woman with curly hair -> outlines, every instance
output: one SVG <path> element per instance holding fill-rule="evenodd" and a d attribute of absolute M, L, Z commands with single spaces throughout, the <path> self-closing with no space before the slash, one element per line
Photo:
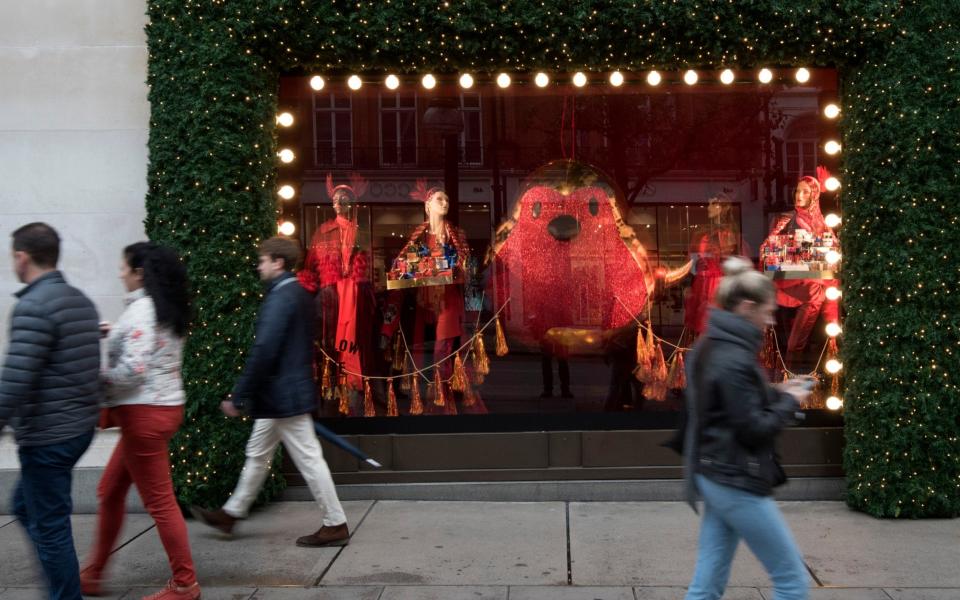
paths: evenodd
<path fill-rule="evenodd" d="M 188 282 L 185 266 L 174 250 L 151 242 L 139 242 L 124 248 L 119 277 L 127 290 L 125 310 L 114 325 L 102 324 L 102 331 L 107 337 L 108 363 L 102 374 L 106 407 L 102 416 L 101 426 L 120 426 L 120 439 L 106 467 L 98 487 L 98 523 L 95 543 L 87 565 L 80 575 L 83 595 L 101 595 L 104 570 L 123 524 L 127 494 L 131 485 L 135 485 L 150 516 L 154 519 L 173 574 L 167 587 L 143 600 L 200 599 L 184 518 L 175 497 L 170 471 L 168 444 L 183 420 L 185 401 L 181 373 L 182 351 L 190 314 Z"/>

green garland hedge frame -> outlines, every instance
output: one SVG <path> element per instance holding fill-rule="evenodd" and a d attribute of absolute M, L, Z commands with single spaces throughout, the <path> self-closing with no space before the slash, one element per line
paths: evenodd
<path fill-rule="evenodd" d="M 875 516 L 931 517 L 960 515 L 960 356 L 960 260 L 954 235 L 960 213 L 960 77 L 958 73 L 960 4 L 934 1 L 664 1 L 441 1 L 149 0 L 148 36 L 151 119 L 146 227 L 151 238 L 171 243 L 185 253 L 196 290 L 196 319 L 186 348 L 184 374 L 188 396 L 186 423 L 171 446 L 175 481 L 182 501 L 218 505 L 227 496 L 242 465 L 249 423 L 226 420 L 217 407 L 230 389 L 250 340 L 261 289 L 254 272 L 256 242 L 271 234 L 275 225 L 275 115 L 279 73 L 436 72 L 516 70 L 593 71 L 772 66 L 832 66 L 840 69 L 844 156 L 845 332 L 844 336 L 847 502 Z M 273 476 L 262 498 L 281 490 L 282 480 Z"/>

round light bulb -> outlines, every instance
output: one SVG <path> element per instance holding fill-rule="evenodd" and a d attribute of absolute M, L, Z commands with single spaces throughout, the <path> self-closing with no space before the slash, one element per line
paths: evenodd
<path fill-rule="evenodd" d="M 325 80 L 320 76 L 314 76 L 309 80 L 309 84 L 312 89 L 316 91 L 319 91 L 323 89 L 325 85 Z"/>
<path fill-rule="evenodd" d="M 459 81 L 460 86 L 465 89 L 471 88 L 474 84 L 474 79 L 471 74 L 465 73 L 460 76 Z"/>
<path fill-rule="evenodd" d="M 830 176 L 825 182 L 825 188 L 829 191 L 835 191 L 840 188 L 840 181 L 835 177 Z"/>
<path fill-rule="evenodd" d="M 825 106 L 823 112 L 824 116 L 829 119 L 834 119 L 839 116 L 840 112 L 840 107 L 837 105 L 832 103 Z"/>
<path fill-rule="evenodd" d="M 537 86 L 541 88 L 546 87 L 549 83 L 549 77 L 545 72 L 540 72 L 536 74 L 534 81 Z"/>
<path fill-rule="evenodd" d="M 832 322 L 826 325 L 825 329 L 828 336 L 832 337 L 836 337 L 842 333 L 842 327 L 838 323 Z"/>
<path fill-rule="evenodd" d="M 282 235 L 289 236 L 293 235 L 296 229 L 294 223 L 289 221 L 285 221 L 280 224 L 278 228 L 278 232 Z"/>
<path fill-rule="evenodd" d="M 825 152 L 829 155 L 835 155 L 841 151 L 841 146 L 836 140 L 830 140 L 825 143 L 824 148 Z"/>
<path fill-rule="evenodd" d="M 799 68 L 795 73 L 795 78 L 797 82 L 801 83 L 805 83 L 809 81 L 811 75 L 809 70 L 805 68 Z"/>
<path fill-rule="evenodd" d="M 725 69 L 720 76 L 720 80 L 723 84 L 728 85 L 734 82 L 735 78 L 734 72 L 730 69 Z"/>
<path fill-rule="evenodd" d="M 836 359 L 833 358 L 828 360 L 825 364 L 825 368 L 827 372 L 831 374 L 835 374 L 839 372 L 842 368 L 842 363 Z"/>
<path fill-rule="evenodd" d="M 282 199 L 287 200 L 292 199 L 295 195 L 295 190 L 292 185 L 285 184 L 278 189 L 278 194 Z"/>
<path fill-rule="evenodd" d="M 351 90 L 358 91 L 362 86 L 362 81 L 360 77 L 356 75 L 353 75 L 348 78 L 348 86 Z"/>
<path fill-rule="evenodd" d="M 285 148 L 280 150 L 278 154 L 281 162 L 286 163 L 291 163 L 295 159 L 295 155 L 293 151 L 287 148 Z"/>
<path fill-rule="evenodd" d="M 841 259 L 841 254 L 834 250 L 829 250 L 825 255 L 825 260 L 828 264 L 832 266 L 837 264 Z"/>
<path fill-rule="evenodd" d="M 294 121 L 294 117 L 291 113 L 287 112 L 283 112 L 278 115 L 276 119 L 278 124 L 284 127 L 289 127 L 293 125 Z"/>
<path fill-rule="evenodd" d="M 767 84 L 771 82 L 773 78 L 773 74 L 770 69 L 764 68 L 759 71 L 758 78 L 759 81 L 764 84 Z"/>
<path fill-rule="evenodd" d="M 425 89 L 431 90 L 435 88 L 437 82 L 435 77 L 431 74 L 427 74 L 423 76 L 421 83 Z"/>
<path fill-rule="evenodd" d="M 609 77 L 610 84 L 615 87 L 621 86 L 624 82 L 624 77 L 622 73 L 618 71 L 614 71 L 616 72 L 611 73 Z"/>
<path fill-rule="evenodd" d="M 511 78 L 509 74 L 505 73 L 500 73 L 497 77 L 496 81 L 498 86 L 503 89 L 508 88 L 511 84 Z"/>
<path fill-rule="evenodd" d="M 391 74 L 386 77 L 385 82 L 386 87 L 391 90 L 396 90 L 400 85 L 400 79 L 395 75 Z"/>
<path fill-rule="evenodd" d="M 843 295 L 840 289 L 834 286 L 829 286 L 825 291 L 825 297 L 829 300 L 834 301 L 839 299 Z"/>
<path fill-rule="evenodd" d="M 698 79 L 698 73 L 694 70 L 687 70 L 684 75 L 683 78 L 686 84 L 691 86 L 697 83 Z"/>
<path fill-rule="evenodd" d="M 840 409 L 843 405 L 842 401 L 839 397 L 835 396 L 831 396 L 826 399 L 826 407 L 830 410 L 835 411 Z"/>
<path fill-rule="evenodd" d="M 826 225 L 831 228 L 834 228 L 840 225 L 842 221 L 841 217 L 834 213 L 828 213 L 824 219 Z"/>
<path fill-rule="evenodd" d="M 587 78 L 585 74 L 581 72 L 578 72 L 574 74 L 572 81 L 576 87 L 584 87 L 587 82 Z"/>
<path fill-rule="evenodd" d="M 649 72 L 646 79 L 648 84 L 652 86 L 658 86 L 662 80 L 661 76 L 658 72 L 654 70 Z"/>

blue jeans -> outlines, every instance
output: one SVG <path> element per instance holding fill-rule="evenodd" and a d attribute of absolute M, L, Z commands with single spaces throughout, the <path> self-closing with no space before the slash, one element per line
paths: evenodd
<path fill-rule="evenodd" d="M 49 445 L 20 447 L 18 452 L 21 466 L 20 478 L 15 489 L 13 499 L 13 510 L 33 542 L 46 579 L 50 600 L 82 600 L 80 586 L 78 561 L 74 545 L 70 517 L 72 510 L 71 488 L 73 467 L 91 443 L 93 435 L 92 431 L 63 442 Z"/>
<path fill-rule="evenodd" d="M 799 550 L 782 515 L 771 497 L 757 495 L 717 483 L 697 474 L 695 480 L 705 504 L 700 534 L 697 563 L 694 576 L 686 595 L 685 600 L 717 600 L 721 598 L 727 583 L 734 555 L 741 537 L 764 566 L 774 585 L 774 600 L 804 600 L 808 598 L 808 575 Z"/>

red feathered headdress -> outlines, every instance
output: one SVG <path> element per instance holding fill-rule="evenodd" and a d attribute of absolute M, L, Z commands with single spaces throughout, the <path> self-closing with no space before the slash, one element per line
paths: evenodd
<path fill-rule="evenodd" d="M 417 179 L 415 187 L 410 193 L 410 197 L 424 203 L 428 202 L 431 196 L 436 193 L 444 191 L 439 187 L 435 187 L 427 188 L 427 180 L 423 179 Z"/>
<path fill-rule="evenodd" d="M 332 174 L 328 173 L 326 179 L 326 186 L 328 196 L 332 201 L 337 191 L 344 190 L 349 192 L 355 201 L 364 194 L 367 188 L 367 182 L 363 177 L 356 173 L 350 173 L 350 185 L 342 184 L 334 187 Z"/>

